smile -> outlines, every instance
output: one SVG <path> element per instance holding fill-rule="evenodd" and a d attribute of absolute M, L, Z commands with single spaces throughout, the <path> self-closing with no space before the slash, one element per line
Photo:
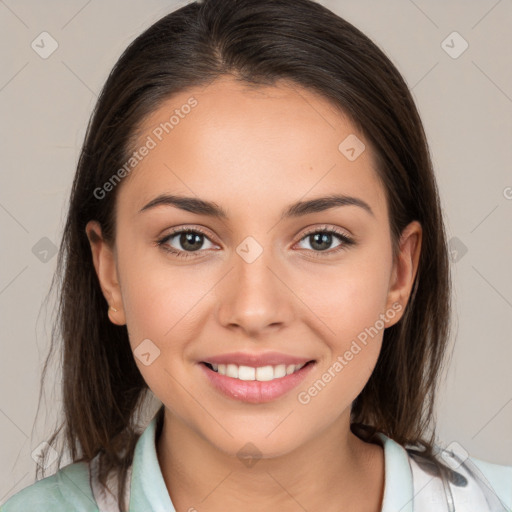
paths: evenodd
<path fill-rule="evenodd" d="M 217 364 L 202 362 L 199 365 L 208 382 L 213 388 L 229 398 L 250 403 L 262 403 L 272 401 L 284 395 L 299 385 L 316 365 L 316 361 L 308 361 L 307 363 L 286 365 L 282 364 L 254 367 L 232 364 Z"/>

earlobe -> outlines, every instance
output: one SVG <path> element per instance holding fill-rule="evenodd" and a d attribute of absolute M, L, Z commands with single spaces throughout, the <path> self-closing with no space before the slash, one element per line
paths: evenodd
<path fill-rule="evenodd" d="M 400 240 L 399 249 L 393 269 L 388 295 L 387 308 L 391 308 L 393 304 L 399 303 L 402 306 L 400 315 L 394 315 L 393 320 L 389 322 L 388 327 L 398 322 L 402 316 L 409 299 L 414 283 L 418 268 L 421 251 L 422 239 L 422 231 L 421 224 L 417 221 L 412 221 L 403 231 Z"/>
<path fill-rule="evenodd" d="M 102 292 L 107 302 L 108 314 L 110 321 L 117 325 L 125 325 L 125 317 L 120 286 L 117 273 L 117 265 L 114 253 L 112 247 L 103 238 L 100 224 L 96 221 L 88 221 L 85 231 L 90 244 L 94 266 Z"/>

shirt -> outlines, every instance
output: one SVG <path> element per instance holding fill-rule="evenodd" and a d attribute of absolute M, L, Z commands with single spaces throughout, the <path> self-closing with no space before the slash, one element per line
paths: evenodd
<path fill-rule="evenodd" d="M 384 450 L 385 476 L 383 501 L 381 512 L 512 512 L 512 466 L 495 464 L 472 457 L 461 460 L 454 453 L 445 459 L 454 470 L 454 477 L 447 483 L 429 473 L 428 463 L 412 455 L 410 451 L 382 433 L 377 433 Z M 109 512 L 117 507 L 106 495 L 101 493 L 95 480 L 94 458 L 91 463 L 83 462 L 72 463 L 60 469 L 54 474 L 38 481 L 18 492 L 0 507 L 1 512 Z M 155 416 L 143 431 L 137 442 L 129 475 L 129 512 L 176 512 L 174 508 L 162 475 L 157 456 L 155 438 L 157 416 Z"/>

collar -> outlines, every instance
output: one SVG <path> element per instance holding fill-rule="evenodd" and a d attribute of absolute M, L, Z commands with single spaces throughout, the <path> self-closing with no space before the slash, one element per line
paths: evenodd
<path fill-rule="evenodd" d="M 150 510 L 154 512 L 176 512 L 171 500 L 159 465 L 156 449 L 156 445 L 155 441 L 158 422 L 162 408 L 152 419 L 139 438 L 136 445 L 133 458 L 131 478 L 129 512 L 139 512 L 142 510 Z"/>
<path fill-rule="evenodd" d="M 141 510 L 151 510 L 155 512 L 176 512 L 170 497 L 158 461 L 155 442 L 159 415 L 156 414 L 140 436 L 135 449 L 132 469 L 129 512 L 137 512 Z M 413 512 L 413 486 L 412 473 L 407 452 L 402 446 L 382 433 L 376 433 L 377 437 L 384 449 L 385 467 L 385 486 L 381 512 Z"/>
<path fill-rule="evenodd" d="M 409 460 L 409 456 L 405 448 L 384 434 L 380 432 L 376 434 L 377 441 L 379 439 L 384 450 L 385 468 L 385 480 L 383 502 L 381 512 L 413 512 L 413 500 L 414 496 L 412 472 Z"/>

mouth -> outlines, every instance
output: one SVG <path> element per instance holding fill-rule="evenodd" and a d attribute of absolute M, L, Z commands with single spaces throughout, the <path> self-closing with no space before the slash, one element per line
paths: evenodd
<path fill-rule="evenodd" d="M 316 360 L 311 360 L 301 364 L 283 364 L 254 367 L 234 364 L 220 364 L 203 361 L 199 365 L 209 384 L 224 396 L 234 400 L 256 404 L 268 402 L 275 400 L 286 394 L 299 385 L 316 366 Z"/>

